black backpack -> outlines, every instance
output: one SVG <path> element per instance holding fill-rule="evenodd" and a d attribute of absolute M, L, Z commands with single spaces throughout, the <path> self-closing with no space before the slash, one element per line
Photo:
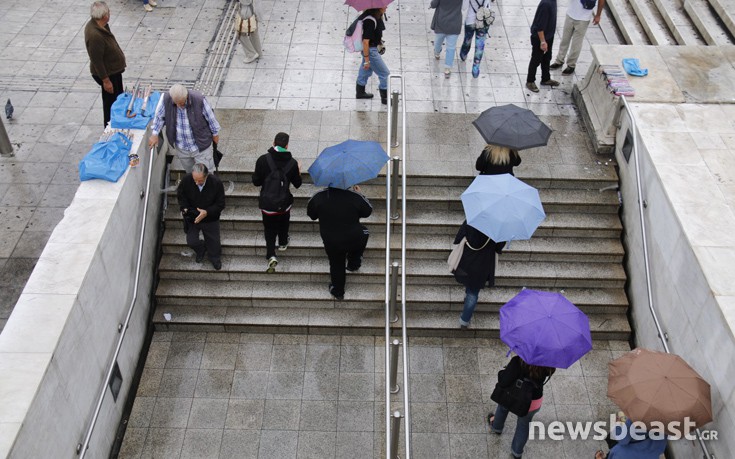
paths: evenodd
<path fill-rule="evenodd" d="M 287 177 L 288 172 L 293 168 L 295 161 L 292 157 L 283 169 L 279 169 L 269 152 L 266 157 L 269 166 L 271 170 L 265 178 L 260 192 L 259 203 L 259 208 L 264 210 L 276 212 L 283 212 L 289 207 L 291 199 L 291 195 L 289 191 L 289 181 Z"/>

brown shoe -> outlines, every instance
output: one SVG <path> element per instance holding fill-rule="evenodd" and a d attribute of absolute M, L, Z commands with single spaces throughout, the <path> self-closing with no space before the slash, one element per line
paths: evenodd
<path fill-rule="evenodd" d="M 558 86 L 561 84 L 557 81 L 552 79 L 544 81 L 541 81 L 541 85 L 549 86 L 553 87 Z"/>
<path fill-rule="evenodd" d="M 527 89 L 528 89 L 533 92 L 538 93 L 539 91 L 539 89 L 535 83 L 536 82 L 527 82 L 526 85 Z"/>

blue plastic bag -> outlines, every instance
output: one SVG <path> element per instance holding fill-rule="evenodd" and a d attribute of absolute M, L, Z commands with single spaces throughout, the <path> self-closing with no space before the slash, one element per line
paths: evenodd
<path fill-rule="evenodd" d="M 148 123 L 155 114 L 155 109 L 161 96 L 160 92 L 152 92 L 149 98 L 144 115 L 141 114 L 143 102 L 143 98 L 136 98 L 134 105 L 133 112 L 136 116 L 129 119 L 126 115 L 128 105 L 130 101 L 131 95 L 126 92 L 118 96 L 111 109 L 111 127 L 115 129 L 146 129 Z"/>
<path fill-rule="evenodd" d="M 80 180 L 83 181 L 94 179 L 103 179 L 112 182 L 116 182 L 123 174 L 126 170 L 129 164 L 128 154 L 130 151 L 132 142 L 126 137 L 119 133 L 114 133 L 108 141 L 95 143 L 90 151 L 80 162 L 79 166 Z"/>
<path fill-rule="evenodd" d="M 622 60 L 622 64 L 625 70 L 629 75 L 641 77 L 648 75 L 648 69 L 641 69 L 639 59 L 635 58 L 626 58 Z"/>

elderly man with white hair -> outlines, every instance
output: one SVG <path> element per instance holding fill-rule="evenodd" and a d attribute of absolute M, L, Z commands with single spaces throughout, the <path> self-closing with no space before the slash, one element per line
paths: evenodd
<path fill-rule="evenodd" d="M 212 142 L 218 142 L 220 126 L 209 103 L 199 91 L 189 90 L 181 84 L 175 84 L 164 94 L 162 103 L 158 105 L 154 118 L 149 143 L 149 147 L 157 146 L 159 140 L 158 136 L 164 125 L 167 138 L 174 148 L 180 161 L 188 174 L 192 172 L 192 168 L 195 163 L 202 163 L 209 169 L 214 170 L 213 149 Z"/>

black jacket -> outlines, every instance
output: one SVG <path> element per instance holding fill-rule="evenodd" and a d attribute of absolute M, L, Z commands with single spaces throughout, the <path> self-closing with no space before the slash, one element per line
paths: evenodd
<path fill-rule="evenodd" d="M 528 374 L 523 371 L 521 365 L 521 358 L 516 355 L 509 362 L 506 367 L 498 372 L 498 383 L 504 387 L 514 383 L 517 379 L 524 378 L 529 378 L 535 383 L 532 399 L 536 400 L 543 397 L 543 388 L 547 378 L 539 380 L 531 379 Z"/>
<path fill-rule="evenodd" d="M 545 39 L 549 41 L 553 39 L 555 33 L 557 16 L 557 5 L 556 0 L 541 0 L 536 10 L 534 18 L 531 27 L 531 36 L 537 40 L 538 40 L 538 32 L 543 30 Z"/>
<path fill-rule="evenodd" d="M 262 155 L 257 159 L 254 171 L 252 175 L 252 183 L 256 186 L 262 186 L 267 176 L 271 173 L 271 169 L 268 163 L 266 155 L 271 155 L 277 167 L 284 169 L 290 160 L 293 159 L 292 153 L 289 151 L 277 152 L 274 147 L 271 147 L 266 154 Z M 287 175 L 287 179 L 295 188 L 299 188 L 302 183 L 302 178 L 295 159 L 294 163 Z M 290 200 L 289 204 L 293 204 L 293 196 L 290 192 Z"/>
<path fill-rule="evenodd" d="M 182 180 L 177 189 L 177 194 L 180 210 L 201 208 L 207 211 L 207 216 L 201 221 L 206 222 L 218 221 L 225 206 L 225 196 L 223 184 L 217 177 L 211 174 L 208 175 L 202 191 L 200 191 L 193 178 L 192 174 L 188 174 Z"/>
<path fill-rule="evenodd" d="M 460 283 L 467 287 L 474 289 L 482 289 L 486 284 L 493 287 L 495 276 L 495 253 L 500 254 L 506 242 L 497 243 L 483 233 L 471 226 L 465 221 L 460 228 L 454 240 L 454 244 L 458 244 L 464 236 L 467 238 L 467 244 L 464 249 L 459 263 L 454 273 L 455 279 Z"/>
<path fill-rule="evenodd" d="M 307 205 L 307 215 L 313 220 L 319 219 L 321 236 L 325 245 L 330 245 L 336 247 L 346 247 L 356 240 L 364 236 L 364 227 L 360 223 L 360 218 L 368 218 L 372 212 L 372 206 L 364 196 L 354 191 L 330 187 L 317 192 L 309 201 Z"/>
<path fill-rule="evenodd" d="M 480 175 L 497 175 L 507 173 L 514 175 L 513 168 L 521 164 L 521 157 L 515 150 L 511 150 L 510 155 L 510 161 L 508 164 L 502 165 L 492 163 L 489 159 L 489 153 L 483 149 L 476 161 L 476 168 L 480 173 Z"/>

